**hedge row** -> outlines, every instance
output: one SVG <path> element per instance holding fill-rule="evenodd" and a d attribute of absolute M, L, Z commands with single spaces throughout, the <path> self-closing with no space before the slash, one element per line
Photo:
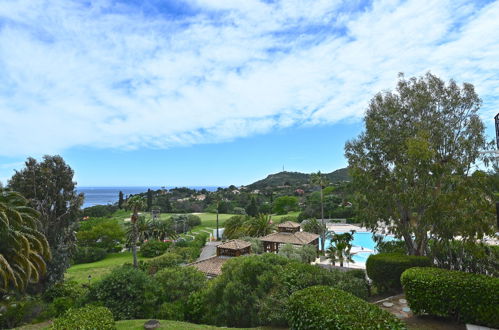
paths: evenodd
<path fill-rule="evenodd" d="M 412 256 L 396 253 L 379 253 L 381 254 L 370 255 L 366 263 L 366 271 L 368 276 L 378 288 L 388 290 L 394 290 L 396 291 L 401 289 L 400 276 L 406 270 L 413 267 L 427 267 L 431 266 L 431 261 L 428 257 L 420 256 Z"/>
<path fill-rule="evenodd" d="M 288 319 L 292 329 L 399 329 L 405 329 L 403 323 L 390 313 L 381 309 L 377 306 L 369 303 L 348 293 L 341 290 L 326 286 L 313 286 L 293 293 L 290 298 L 288 304 Z"/>
<path fill-rule="evenodd" d="M 405 294 L 411 308 L 416 314 L 427 314 L 454 318 L 462 322 L 484 325 L 494 328 L 499 328 L 499 278 L 490 277 L 484 275 L 467 273 L 436 268 L 412 268 L 403 273 L 401 279 Z"/>

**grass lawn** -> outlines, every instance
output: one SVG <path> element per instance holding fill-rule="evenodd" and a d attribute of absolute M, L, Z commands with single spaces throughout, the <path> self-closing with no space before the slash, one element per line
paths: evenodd
<path fill-rule="evenodd" d="M 106 258 L 97 262 L 80 264 L 72 266 L 66 271 L 65 278 L 77 281 L 79 283 L 88 283 L 88 275 L 92 276 L 91 282 L 99 279 L 103 276 L 111 272 L 114 267 L 120 266 L 126 263 L 132 263 L 133 261 L 131 252 L 125 252 L 121 253 L 112 253 L 106 256 Z M 138 257 L 139 260 L 147 259 L 139 256 Z"/>
<path fill-rule="evenodd" d="M 201 330 L 210 329 L 228 329 L 226 328 L 217 327 L 205 325 L 200 325 L 191 323 L 175 321 L 167 320 L 159 320 L 161 325 L 159 329 L 166 329 L 191 330 L 189 329 L 197 330 L 197 329 Z M 148 320 L 124 320 L 122 321 L 117 321 L 116 326 L 118 330 L 144 329 L 144 323 Z M 243 329 L 241 328 L 229 328 L 232 329 Z M 252 328 L 255 329 L 263 329 L 261 328 Z"/>

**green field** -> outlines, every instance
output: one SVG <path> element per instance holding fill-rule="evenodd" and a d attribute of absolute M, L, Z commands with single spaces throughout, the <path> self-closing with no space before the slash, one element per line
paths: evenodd
<path fill-rule="evenodd" d="M 77 281 L 79 283 L 88 283 L 88 276 L 91 275 L 91 282 L 99 279 L 103 276 L 111 272 L 114 267 L 120 266 L 126 263 L 132 263 L 132 252 L 124 252 L 122 253 L 112 253 L 106 256 L 106 258 L 97 262 L 80 264 L 72 266 L 66 271 L 65 278 L 68 279 Z M 147 258 L 144 258 L 138 256 L 138 260 L 143 260 Z"/>

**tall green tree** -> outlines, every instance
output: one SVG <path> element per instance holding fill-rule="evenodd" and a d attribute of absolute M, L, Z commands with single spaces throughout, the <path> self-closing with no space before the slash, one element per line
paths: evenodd
<path fill-rule="evenodd" d="M 471 84 L 465 83 L 460 87 L 452 79 L 448 84 L 428 72 L 424 77 L 406 79 L 401 75 L 395 91 L 379 93 L 371 100 L 364 119 L 365 129 L 357 138 L 346 143 L 345 150 L 353 179 L 353 185 L 356 192 L 360 215 L 365 225 L 375 231 L 381 227 L 404 239 L 408 251 L 413 255 L 423 255 L 430 239 L 447 240 L 459 235 L 466 239 L 474 240 L 493 231 L 494 214 L 492 193 L 486 184 L 486 175 L 478 171 L 472 173 L 474 164 L 485 157 L 479 151 L 487 148 L 484 133 L 484 125 L 478 115 L 481 101 Z"/>
<path fill-rule="evenodd" d="M 246 207 L 246 213 L 250 216 L 254 217 L 258 215 L 259 211 L 258 204 L 255 196 L 252 196 L 250 202 Z"/>
<path fill-rule="evenodd" d="M 323 191 L 324 189 L 329 183 L 328 179 L 319 171 L 316 173 L 311 174 L 310 181 L 311 184 L 320 187 L 320 193 L 321 215 L 321 221 L 323 226 L 325 226 L 324 213 L 324 196 Z M 324 251 L 326 235 L 326 231 L 321 236 L 321 250 Z"/>
<path fill-rule="evenodd" d="M 35 210 L 27 205 L 28 201 L 20 194 L 16 192 L 6 191 L 0 187 L 0 293 L 5 292 L 11 289 L 20 290 L 24 290 L 29 282 L 37 282 L 46 271 L 46 263 L 51 257 L 49 245 L 44 235 L 38 230 L 39 224 L 39 213 Z"/>
<path fill-rule="evenodd" d="M 20 193 L 29 200 L 29 205 L 40 213 L 40 219 L 39 229 L 46 237 L 51 249 L 52 258 L 47 264 L 47 272 L 40 280 L 36 289 L 42 290 L 50 284 L 63 279 L 65 270 L 69 267 L 71 258 L 76 248 L 76 237 L 75 233 L 80 213 L 80 208 L 83 202 L 83 194 L 78 194 L 76 190 L 76 184 L 73 180 L 74 172 L 60 156 L 44 156 L 43 161 L 39 162 L 32 158 L 28 158 L 23 169 L 15 172 L 9 183 L 9 188 Z"/>
<path fill-rule="evenodd" d="M 143 210 L 146 206 L 146 203 L 143 197 L 137 195 L 130 198 L 127 202 L 127 207 L 132 211 L 131 220 L 132 231 L 130 237 L 130 242 L 132 246 L 133 265 L 136 269 L 138 267 L 137 250 L 137 242 L 139 234 L 138 227 L 139 215 L 139 211 Z"/>
<path fill-rule="evenodd" d="M 150 212 L 152 207 L 153 199 L 153 194 L 151 189 L 149 189 L 148 188 L 146 197 L 147 199 L 147 211 Z"/>
<path fill-rule="evenodd" d="M 294 211 L 299 209 L 298 202 L 298 198 L 294 196 L 281 196 L 276 199 L 273 204 L 273 212 L 279 215 L 287 214 L 290 211 Z"/>
<path fill-rule="evenodd" d="M 124 199 L 124 195 L 122 191 L 119 191 L 119 195 L 118 204 L 119 209 L 122 209 L 123 207 Z"/>

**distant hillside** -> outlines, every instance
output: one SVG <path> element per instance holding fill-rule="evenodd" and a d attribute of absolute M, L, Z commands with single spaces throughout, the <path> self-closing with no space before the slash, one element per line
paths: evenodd
<path fill-rule="evenodd" d="M 255 182 L 246 186 L 251 189 L 260 189 L 268 187 L 274 187 L 287 185 L 294 186 L 298 186 L 309 183 L 310 179 L 310 174 L 303 173 L 297 172 L 290 172 L 285 171 L 274 174 L 270 174 L 264 179 Z M 350 177 L 347 168 L 343 168 L 334 171 L 330 173 L 323 174 L 332 182 L 350 181 Z"/>

